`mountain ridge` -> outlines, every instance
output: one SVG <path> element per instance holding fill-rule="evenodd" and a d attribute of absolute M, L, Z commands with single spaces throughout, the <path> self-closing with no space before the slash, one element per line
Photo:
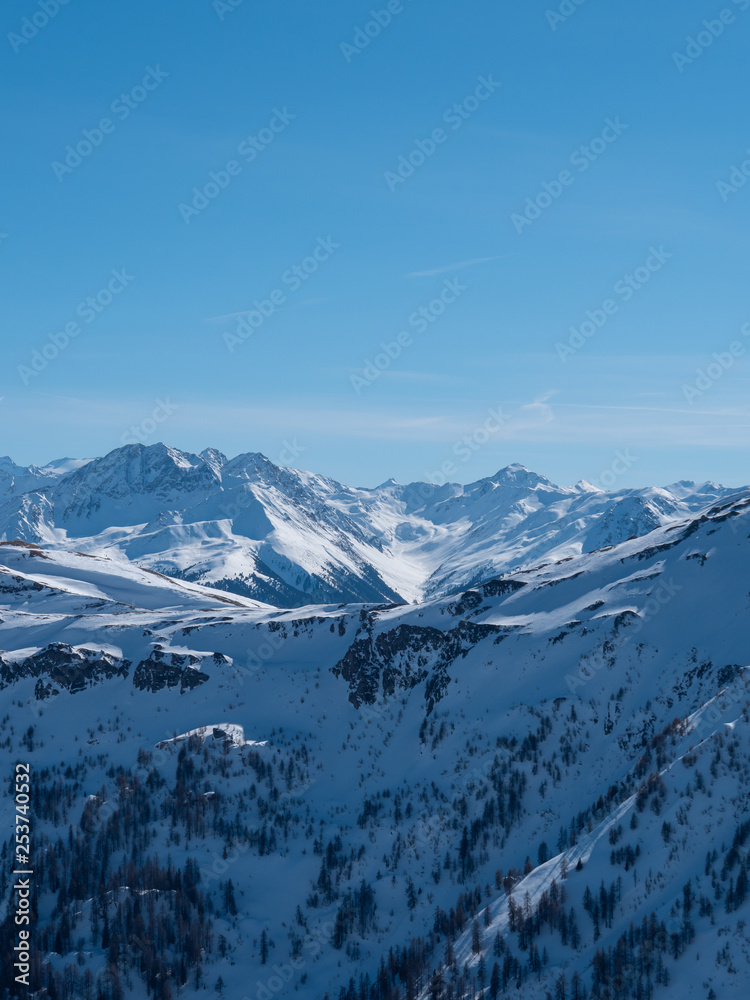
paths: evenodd
<path fill-rule="evenodd" d="M 623 1000 L 744 1000 L 750 961 L 748 874 L 750 870 L 750 658 L 748 654 L 750 491 L 740 491 L 691 515 L 605 548 L 510 571 L 480 585 L 417 603 L 326 604 L 282 610 L 159 576 L 120 561 L 21 542 L 0 544 L 0 690 L 14 713 L 3 721 L 4 750 L 32 766 L 39 979 L 67 1000 L 85 996 L 84 971 L 91 971 L 104 996 L 165 997 L 164 980 L 185 998 L 204 996 L 221 975 L 226 997 L 361 1000 L 469 1000 L 505 995 Z M 0 922 L 0 978 L 9 967 L 12 925 Z M 139 925 L 140 906 L 153 912 L 159 945 Z M 13 799 L 0 800 L 0 820 L 9 821 Z M 183 919 L 190 933 L 169 934 Z"/>
<path fill-rule="evenodd" d="M 689 515 L 737 491 L 708 482 L 607 492 L 584 482 L 561 487 L 516 462 L 470 484 L 397 483 L 392 478 L 374 488 L 349 487 L 329 477 L 276 465 L 260 453 L 246 452 L 230 459 L 211 447 L 196 455 L 159 443 L 125 445 L 100 458 L 82 461 L 65 460 L 40 468 L 0 464 L 0 537 L 109 555 L 173 576 L 287 607 L 331 601 L 408 601 L 438 595 L 541 559 L 563 557 L 618 542 Z"/>

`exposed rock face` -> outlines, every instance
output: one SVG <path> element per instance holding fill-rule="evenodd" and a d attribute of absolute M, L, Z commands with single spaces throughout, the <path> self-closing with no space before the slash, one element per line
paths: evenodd
<path fill-rule="evenodd" d="M 460 616 L 481 606 L 482 602 L 481 594 L 475 590 L 467 590 L 457 601 L 450 604 L 447 609 L 451 615 Z"/>
<path fill-rule="evenodd" d="M 55 642 L 21 661 L 8 662 L 0 656 L 0 689 L 22 679 L 30 677 L 38 678 L 34 693 L 37 699 L 43 699 L 59 693 L 63 689 L 76 693 L 114 676 L 127 677 L 131 664 L 129 660 L 117 657 L 103 651 L 85 648 L 74 648 L 65 643 Z"/>
<path fill-rule="evenodd" d="M 27 597 L 35 592 L 40 592 L 45 589 L 42 584 L 36 581 L 25 580 L 21 577 L 10 574 L 6 574 L 0 580 L 0 595 L 9 595 L 13 598 Z"/>
<path fill-rule="evenodd" d="M 165 653 L 161 647 L 157 645 L 148 658 L 141 661 L 134 671 L 133 684 L 139 690 L 154 692 L 167 688 L 179 687 L 181 693 L 199 686 L 209 680 L 209 675 L 196 668 L 196 664 L 202 662 L 199 658 L 190 654 Z"/>
<path fill-rule="evenodd" d="M 331 669 L 335 676 L 343 678 L 349 686 L 349 700 L 357 709 L 363 704 L 373 704 L 380 694 L 391 696 L 398 689 L 409 690 L 426 680 L 424 696 L 428 715 L 444 695 L 451 680 L 448 668 L 481 641 L 492 639 L 496 644 L 515 629 L 509 627 L 476 624 L 463 620 L 447 632 L 433 627 L 403 624 L 373 636 L 374 620 L 373 615 L 363 612 L 357 636 L 341 660 Z"/>
<path fill-rule="evenodd" d="M 524 582 L 505 578 L 499 578 L 488 581 L 478 588 L 478 589 L 485 598 L 510 595 L 528 585 Z"/>
<path fill-rule="evenodd" d="M 132 664 L 130 660 L 118 657 L 104 651 L 82 647 L 75 648 L 63 642 L 55 642 L 22 660 L 7 660 L 0 653 L 0 690 L 26 678 L 37 678 L 35 698 L 42 700 L 66 690 L 74 694 L 94 685 L 116 677 L 127 678 Z M 149 657 L 138 664 L 133 675 L 133 684 L 137 689 L 154 692 L 166 688 L 179 687 L 181 692 L 195 688 L 209 680 L 209 675 L 196 668 L 203 660 L 191 654 L 167 653 L 157 644 Z M 229 663 L 230 659 L 217 651 L 210 659 L 217 666 Z"/>

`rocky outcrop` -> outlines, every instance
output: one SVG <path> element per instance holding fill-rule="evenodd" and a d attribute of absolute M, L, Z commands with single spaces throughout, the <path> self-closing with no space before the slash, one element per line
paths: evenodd
<path fill-rule="evenodd" d="M 76 693 L 103 681 L 115 677 L 127 677 L 131 665 L 129 660 L 117 657 L 105 651 L 80 647 L 74 647 L 62 642 L 55 642 L 20 661 L 9 661 L 0 656 L 0 689 L 26 678 L 36 678 L 35 695 L 37 699 L 44 699 L 65 690 Z"/>
<path fill-rule="evenodd" d="M 373 704 L 380 694 L 390 696 L 398 690 L 409 690 L 426 681 L 424 694 L 428 715 L 444 695 L 451 680 L 448 669 L 453 663 L 480 642 L 489 639 L 499 642 L 515 629 L 510 627 L 476 624 L 462 620 L 452 629 L 445 632 L 433 627 L 402 624 L 395 628 L 373 635 L 373 618 L 363 614 L 357 636 L 341 660 L 331 669 L 335 676 L 342 678 L 349 685 L 349 700 L 357 709 L 363 704 Z"/>
<path fill-rule="evenodd" d="M 138 690 L 154 692 L 169 688 L 179 687 L 181 693 L 196 688 L 209 680 L 209 675 L 198 669 L 196 665 L 202 662 L 199 658 L 191 654 L 167 653 L 157 644 L 148 658 L 141 661 L 134 671 L 133 684 Z"/>

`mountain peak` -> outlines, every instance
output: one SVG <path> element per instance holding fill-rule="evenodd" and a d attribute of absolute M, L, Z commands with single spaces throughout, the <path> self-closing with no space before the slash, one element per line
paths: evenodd
<path fill-rule="evenodd" d="M 162 442 L 147 444 L 138 442 L 120 446 L 99 459 L 95 459 L 87 465 L 94 466 L 104 462 L 111 467 L 120 465 L 123 457 L 130 461 L 139 460 L 145 468 L 152 468 L 167 463 L 184 470 L 194 469 L 204 464 L 197 455 L 173 447 Z"/>
<path fill-rule="evenodd" d="M 541 476 L 519 463 L 512 463 L 498 471 L 494 476 L 488 477 L 488 480 L 498 485 L 507 485 L 516 487 L 532 489 L 541 485 L 550 487 L 554 485 L 546 477 Z"/>
<path fill-rule="evenodd" d="M 149 568 L 216 585 L 285 607 L 314 602 L 412 600 L 457 590 L 515 568 L 612 545 L 686 517 L 732 495 L 732 491 L 682 485 L 679 497 L 661 488 L 608 491 L 584 482 L 561 488 L 517 461 L 470 485 L 426 483 L 399 484 L 393 476 L 370 490 L 351 488 L 319 474 L 281 467 L 260 452 L 247 452 L 230 459 L 210 446 L 198 455 L 159 443 L 126 445 L 92 461 L 61 460 L 53 470 L 0 465 L 0 538 L 21 538 L 94 553 L 116 552 Z"/>
<path fill-rule="evenodd" d="M 206 464 L 217 476 L 221 477 L 221 471 L 228 461 L 227 457 L 220 451 L 214 448 L 209 447 L 200 452 L 199 456 Z"/>
<path fill-rule="evenodd" d="M 586 493 L 605 492 L 601 488 L 596 486 L 584 478 L 575 483 L 574 488 L 582 492 Z"/>
<path fill-rule="evenodd" d="M 239 454 L 227 462 L 225 467 L 226 471 L 235 474 L 241 473 L 252 474 L 259 476 L 263 473 L 278 471 L 278 467 L 262 453 L 258 452 L 248 452 Z"/>

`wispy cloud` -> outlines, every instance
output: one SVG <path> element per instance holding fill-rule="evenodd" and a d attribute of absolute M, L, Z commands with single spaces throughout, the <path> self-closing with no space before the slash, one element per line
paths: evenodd
<path fill-rule="evenodd" d="M 750 411 L 745 407 L 721 407 L 710 409 L 683 408 L 674 406 L 670 407 L 659 407 L 624 405 L 573 403 L 561 403 L 560 406 L 582 411 L 591 410 L 642 412 L 668 414 L 680 414 L 701 415 L 713 417 L 724 417 L 728 416 L 745 418 L 750 417 Z"/>
<path fill-rule="evenodd" d="M 249 308 L 249 309 L 222 315 L 206 317 L 204 321 L 210 323 L 223 323 L 233 319 L 236 319 L 240 317 L 246 316 L 253 311 L 253 307 Z"/>
<path fill-rule="evenodd" d="M 399 380 L 429 382 L 443 382 L 449 380 L 450 376 L 432 372 L 383 370 L 381 376 Z"/>
<path fill-rule="evenodd" d="M 318 297 L 310 297 L 297 301 L 284 301 L 280 306 L 275 306 L 273 315 L 289 310 L 306 308 L 333 300 L 334 296 L 320 296 Z M 253 305 L 248 309 L 212 317 L 206 317 L 204 321 L 210 323 L 223 323 L 246 316 L 257 310 L 257 306 Z"/>
<path fill-rule="evenodd" d="M 407 278 L 425 277 L 429 277 L 459 270 L 479 264 L 496 260 L 509 255 L 496 255 L 487 257 L 478 258 L 462 261 L 431 269 L 413 272 L 407 274 Z"/>
<path fill-rule="evenodd" d="M 537 397 L 530 403 L 524 404 L 520 407 L 521 411 L 528 413 L 538 418 L 541 423 L 548 423 L 556 418 L 551 407 L 547 405 L 547 401 L 556 395 L 560 390 L 550 390 Z"/>
<path fill-rule="evenodd" d="M 500 408 L 511 418 L 497 431 L 496 440 L 514 445 L 519 456 L 540 445 L 558 447 L 563 451 L 579 446 L 619 446 L 652 450 L 688 447 L 697 458 L 700 449 L 746 449 L 750 420 L 750 407 L 744 405 L 695 408 L 605 404 L 561 403 L 550 390 L 529 399 L 488 398 L 457 401 L 452 397 L 394 405 L 392 400 L 365 408 L 347 406 L 347 400 L 291 397 L 248 406 L 239 401 L 184 397 L 161 437 L 191 451 L 212 443 L 226 450 L 246 450 L 254 442 L 292 434 L 307 442 L 377 441 L 418 444 L 442 443 L 449 447 L 462 435 L 472 433 L 485 418 L 488 406 Z M 154 407 L 153 397 L 66 399 L 56 396 L 19 394 L 13 401 L 12 418 L 44 434 L 52 423 L 66 435 L 91 428 L 94 414 L 99 436 L 96 442 L 87 441 L 81 451 L 102 453 L 119 444 L 122 431 Z M 228 435 L 227 428 L 242 428 L 240 433 Z M 7 422 L 10 411 L 0 406 Z"/>

